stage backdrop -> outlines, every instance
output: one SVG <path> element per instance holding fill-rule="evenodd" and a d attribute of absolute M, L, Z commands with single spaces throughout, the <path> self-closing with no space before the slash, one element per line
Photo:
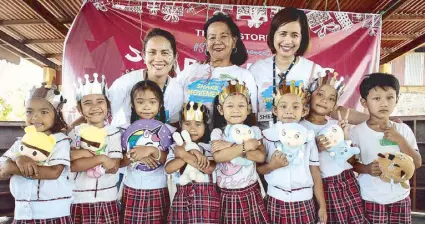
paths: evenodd
<path fill-rule="evenodd" d="M 249 58 L 246 67 L 257 60 L 262 59 L 271 55 L 266 42 L 267 34 L 272 18 L 282 7 L 268 6 L 222 5 L 198 3 L 159 1 L 130 1 L 90 0 L 84 3 L 71 28 L 66 39 L 62 71 L 63 77 L 63 89 L 69 101 L 66 108 L 69 114 L 67 120 L 72 120 L 75 109 L 74 91 L 73 84 L 77 77 L 81 77 L 86 73 L 91 74 L 95 72 L 106 75 L 109 84 L 128 71 L 145 68 L 142 57 L 142 40 L 148 30 L 158 27 L 169 31 L 176 36 L 178 53 L 178 70 L 183 70 L 185 66 L 197 60 L 201 61 L 205 60 L 205 42 L 202 29 L 205 21 L 217 11 L 227 12 L 235 20 L 241 31 L 243 41 L 248 50 Z M 381 29 L 382 20 L 379 14 L 365 14 L 342 12 L 316 11 L 305 10 L 307 15 L 311 38 L 311 45 L 306 57 L 325 68 L 332 68 L 347 78 L 346 91 L 338 103 L 350 107 L 359 108 L 359 92 L 357 88 L 364 74 L 370 73 L 378 70 Z"/>

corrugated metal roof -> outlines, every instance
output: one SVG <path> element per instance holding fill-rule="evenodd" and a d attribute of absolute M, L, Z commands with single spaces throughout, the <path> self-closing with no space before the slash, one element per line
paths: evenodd
<path fill-rule="evenodd" d="M 63 35 L 49 25 L 47 24 L 44 24 L 40 25 L 29 25 L 15 26 L 13 27 L 17 32 L 21 34 L 28 39 L 50 39 L 63 38 Z"/>
<path fill-rule="evenodd" d="M 20 0 L 1 0 L 0 3 L 0 20 L 13 20 L 34 19 L 39 19 L 40 17 L 29 7 L 23 2 Z"/>

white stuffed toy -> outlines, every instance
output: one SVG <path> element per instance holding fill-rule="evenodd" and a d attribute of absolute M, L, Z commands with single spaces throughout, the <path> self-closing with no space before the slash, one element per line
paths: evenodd
<path fill-rule="evenodd" d="M 297 165 L 301 163 L 304 156 L 303 147 L 306 143 L 314 139 L 314 131 L 308 130 L 303 126 L 297 123 L 283 123 L 279 122 L 276 124 L 276 128 L 275 132 L 277 132 L 280 143 L 277 147 L 277 149 L 283 152 L 287 159 L 290 165 Z"/>
<path fill-rule="evenodd" d="M 327 151 L 329 155 L 339 166 L 343 168 L 346 161 L 353 156 L 360 153 L 360 149 L 356 147 L 351 147 L 351 140 L 344 140 L 344 133 L 341 127 L 336 124 L 332 124 L 334 125 L 327 126 L 320 131 L 319 130 L 318 136 L 323 135 L 327 138 L 330 143 L 330 147 Z"/>
<path fill-rule="evenodd" d="M 225 138 L 226 136 L 225 141 L 232 143 L 238 144 L 242 144 L 245 141 L 256 138 L 254 132 L 251 127 L 248 126 L 243 124 L 237 124 L 235 125 L 227 125 L 224 132 Z M 250 165 L 253 163 L 252 161 L 242 157 L 237 157 L 233 159 L 230 162 L 235 165 L 246 166 Z"/>
<path fill-rule="evenodd" d="M 183 173 L 181 175 L 179 179 L 179 184 L 181 185 L 185 185 L 192 182 L 192 181 L 199 182 L 203 182 L 204 180 L 204 175 L 201 171 L 194 167 L 188 164 L 187 164 L 185 169 Z M 199 147 L 196 143 L 192 142 L 190 135 L 186 130 L 183 130 L 180 135 L 177 131 L 172 135 L 174 140 L 178 146 L 182 146 L 186 141 L 185 149 L 186 151 L 195 150 L 200 151 Z"/>

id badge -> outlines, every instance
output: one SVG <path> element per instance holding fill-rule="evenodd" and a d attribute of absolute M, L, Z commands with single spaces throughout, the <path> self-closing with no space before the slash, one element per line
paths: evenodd
<path fill-rule="evenodd" d="M 260 122 L 266 122 L 271 121 L 273 120 L 273 116 L 272 112 L 259 112 L 257 118 L 258 116 L 257 120 Z"/>

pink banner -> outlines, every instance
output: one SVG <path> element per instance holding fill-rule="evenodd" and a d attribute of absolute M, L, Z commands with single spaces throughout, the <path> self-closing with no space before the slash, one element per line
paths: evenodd
<path fill-rule="evenodd" d="M 201 61 L 205 60 L 205 42 L 203 34 L 203 26 L 207 19 L 217 11 L 224 11 L 231 15 L 241 30 L 243 41 L 248 50 L 249 58 L 246 67 L 257 60 L 265 58 L 271 55 L 266 42 L 267 35 L 272 17 L 282 7 L 274 7 L 208 4 L 198 3 L 147 1 L 138 2 L 122 1 L 89 1 L 82 8 L 74 22 L 66 40 L 62 72 L 63 76 L 63 89 L 69 100 L 68 107 L 75 105 L 73 85 L 76 77 L 81 77 L 86 73 L 91 74 L 95 72 L 106 75 L 110 85 L 116 78 L 133 69 L 145 68 L 142 58 L 142 40 L 147 31 L 152 28 L 158 27 L 169 31 L 175 35 L 177 41 L 179 70 L 196 60 Z M 346 90 L 339 103 L 349 107 L 357 108 L 359 97 L 358 86 L 364 74 L 370 73 L 378 70 L 381 29 L 381 16 L 376 14 L 365 14 L 341 12 L 315 11 L 306 11 L 310 28 L 311 45 L 306 57 L 325 68 L 333 68 L 340 74 L 346 77 Z M 75 108 L 68 108 L 71 112 L 75 112 Z"/>

